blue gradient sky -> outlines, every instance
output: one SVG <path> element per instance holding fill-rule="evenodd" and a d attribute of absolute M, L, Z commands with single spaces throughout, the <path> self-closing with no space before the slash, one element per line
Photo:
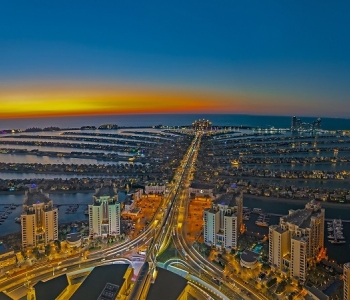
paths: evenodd
<path fill-rule="evenodd" d="M 237 95 L 247 100 L 251 105 L 235 111 L 237 100 L 228 103 L 226 112 L 268 114 L 268 109 L 264 110 L 260 108 L 266 99 L 274 114 L 348 117 L 350 113 L 350 38 L 350 1 L 153 1 L 54 1 L 13 1 L 0 2 L 0 88 L 11 86 L 17 91 L 23 85 L 40 86 L 44 85 L 87 84 L 92 82 L 96 84 L 148 86 L 154 88 L 217 92 L 237 99 Z M 0 101 L 8 101 L 5 96 Z"/>

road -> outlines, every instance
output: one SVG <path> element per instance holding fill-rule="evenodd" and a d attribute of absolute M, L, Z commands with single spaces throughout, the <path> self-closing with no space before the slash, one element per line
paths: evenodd
<path fill-rule="evenodd" d="M 148 251 L 142 280 L 137 280 L 131 293 L 129 299 L 140 299 L 147 277 L 152 276 L 152 270 L 155 268 L 156 256 L 166 248 L 171 239 L 174 241 L 176 247 L 181 254 L 185 263 L 189 266 L 189 272 L 199 277 L 216 289 L 218 289 L 230 299 L 267 299 L 267 298 L 251 288 L 243 284 L 238 278 L 234 280 L 222 278 L 223 271 L 203 257 L 187 242 L 183 224 L 187 218 L 188 200 L 188 188 L 200 145 L 201 139 L 201 134 L 197 133 L 194 138 L 184 157 L 171 185 L 169 194 L 163 200 L 156 212 L 153 219 L 145 231 L 132 240 L 128 240 L 118 245 L 92 253 L 86 258 L 82 257 L 62 259 L 60 262 L 53 264 L 46 262 L 29 269 L 24 269 L 13 276 L 4 280 L 0 280 L 0 291 L 12 291 L 26 284 L 32 285 L 41 280 L 46 280 L 58 275 L 82 269 L 93 267 L 104 264 L 109 264 L 117 262 L 124 255 L 139 246 L 148 244 Z M 248 291 L 252 294 L 249 297 L 240 291 Z"/>
<path fill-rule="evenodd" d="M 189 165 L 191 167 L 187 170 L 183 180 L 183 184 L 177 213 L 177 217 L 173 221 L 174 232 L 173 233 L 173 239 L 175 246 L 181 254 L 180 254 L 186 262 L 201 278 L 203 280 L 215 287 L 221 289 L 219 290 L 231 299 L 268 299 L 258 291 L 244 284 L 242 280 L 237 277 L 235 278 L 223 278 L 223 270 L 219 268 L 206 258 L 205 258 L 187 241 L 184 223 L 188 218 L 188 188 L 190 184 L 191 173 L 194 171 L 194 167 L 200 145 L 200 138 L 195 153 Z"/>

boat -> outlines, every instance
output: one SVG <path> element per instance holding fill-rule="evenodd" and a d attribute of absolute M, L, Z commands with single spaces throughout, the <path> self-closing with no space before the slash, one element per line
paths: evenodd
<path fill-rule="evenodd" d="M 344 244 L 347 242 L 345 241 L 331 240 L 328 241 L 332 244 Z"/>
<path fill-rule="evenodd" d="M 261 213 L 262 211 L 262 209 L 260 208 L 253 208 L 252 212 L 255 213 Z"/>
<path fill-rule="evenodd" d="M 20 217 L 16 217 L 15 220 L 16 223 L 21 223 L 21 218 Z"/>
<path fill-rule="evenodd" d="M 232 160 L 231 163 L 233 165 L 239 165 L 239 161 L 235 159 L 236 160 Z"/>
<path fill-rule="evenodd" d="M 332 235 L 328 235 L 327 238 L 330 239 L 334 239 L 334 236 Z"/>
<path fill-rule="evenodd" d="M 256 221 L 255 224 L 259 226 L 266 227 L 270 226 L 269 225 L 267 222 L 263 221 Z"/>
<path fill-rule="evenodd" d="M 328 227 L 327 231 L 328 230 L 329 231 L 333 231 L 333 228 L 332 227 Z"/>

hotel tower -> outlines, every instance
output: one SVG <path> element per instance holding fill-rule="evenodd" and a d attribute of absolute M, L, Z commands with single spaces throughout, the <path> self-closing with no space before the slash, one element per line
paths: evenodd
<path fill-rule="evenodd" d="M 289 214 L 280 218 L 280 225 L 273 225 L 269 227 L 269 262 L 272 267 L 281 270 L 289 270 L 290 277 L 304 284 L 306 277 L 307 265 L 314 260 L 324 245 L 324 230 L 325 210 L 317 203 L 313 201 L 306 204 L 304 209 L 294 210 L 289 210 Z"/>
<path fill-rule="evenodd" d="M 104 186 L 98 189 L 97 189 L 93 197 L 93 203 L 89 207 L 89 234 L 91 238 L 112 236 L 116 236 L 120 234 L 120 204 L 118 200 L 117 188 L 113 186 Z"/>
<path fill-rule="evenodd" d="M 23 211 L 21 215 L 22 239 L 22 246 L 25 250 L 28 247 L 35 247 L 41 244 L 45 245 L 53 241 L 58 239 L 58 208 L 53 207 L 53 203 L 48 194 L 46 194 L 33 185 L 29 190 L 25 192 L 23 207 Z"/>

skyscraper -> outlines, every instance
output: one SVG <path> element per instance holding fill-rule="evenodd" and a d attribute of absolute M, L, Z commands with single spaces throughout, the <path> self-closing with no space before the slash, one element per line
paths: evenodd
<path fill-rule="evenodd" d="M 58 239 L 58 209 L 53 206 L 53 202 L 49 197 L 49 195 L 44 193 L 34 185 L 29 190 L 25 192 L 23 207 L 23 211 L 21 216 L 22 238 L 22 246 L 25 250 L 28 247 L 35 247 L 41 244 L 47 245 L 50 242 Z"/>
<path fill-rule="evenodd" d="M 240 231 L 243 227 L 243 192 L 240 192 L 239 196 L 236 197 L 236 213 L 237 219 L 238 231 Z"/>
<path fill-rule="evenodd" d="M 325 211 L 318 203 L 311 201 L 305 205 L 305 209 L 294 210 L 290 210 L 288 215 L 280 218 L 280 225 L 273 225 L 269 227 L 269 263 L 274 267 L 280 269 L 289 269 L 290 277 L 297 279 L 301 282 L 305 282 L 306 276 L 307 264 L 312 262 L 323 247 L 324 243 L 324 227 Z"/>
<path fill-rule="evenodd" d="M 104 186 L 96 190 L 96 191 L 93 197 L 93 203 L 89 207 L 89 234 L 91 238 L 99 237 L 116 236 L 120 234 L 120 204 L 118 200 L 117 189 L 115 186 L 110 185 L 108 186 Z"/>
<path fill-rule="evenodd" d="M 218 199 L 213 201 L 211 208 L 204 211 L 204 242 L 209 245 L 213 245 L 225 248 L 236 248 L 240 226 L 239 228 L 239 220 L 242 220 L 242 214 L 239 218 L 239 214 L 243 212 L 243 201 L 242 194 L 238 192 L 222 194 Z"/>
<path fill-rule="evenodd" d="M 217 210 L 212 208 L 204 211 L 204 240 L 205 244 L 214 245 L 216 245 L 216 235 L 219 231 L 220 227 L 220 212 Z"/>

